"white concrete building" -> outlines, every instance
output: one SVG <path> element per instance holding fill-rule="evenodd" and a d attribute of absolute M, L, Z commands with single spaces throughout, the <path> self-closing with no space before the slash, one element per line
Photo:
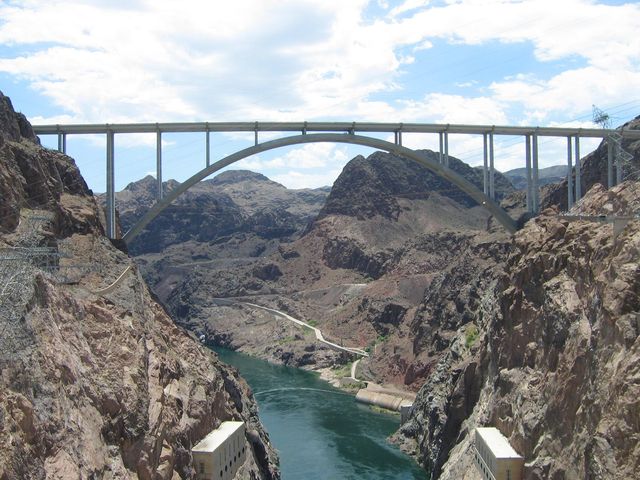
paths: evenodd
<path fill-rule="evenodd" d="M 226 421 L 221 424 L 219 428 L 211 432 L 192 449 L 193 463 L 196 473 L 196 480 L 233 480 L 238 469 L 244 462 L 246 455 L 245 426 L 243 422 L 233 421 Z"/>
<path fill-rule="evenodd" d="M 524 462 L 524 458 L 517 453 L 498 429 L 491 427 L 484 427 L 482 428 L 476 428 L 475 433 L 474 447 L 473 451 L 475 463 L 481 474 L 483 479 L 490 480 L 522 480 Z"/>

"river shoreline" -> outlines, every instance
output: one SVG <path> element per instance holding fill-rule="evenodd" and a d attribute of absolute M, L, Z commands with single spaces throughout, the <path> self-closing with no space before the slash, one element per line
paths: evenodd
<path fill-rule="evenodd" d="M 353 393 L 327 384 L 339 379 L 348 367 L 337 370 L 329 368 L 315 369 L 280 365 L 217 346 L 216 351 L 222 361 L 236 367 L 251 388 L 258 404 L 260 418 L 269 433 L 272 443 L 280 453 L 282 475 L 285 480 L 300 478 L 323 480 L 329 478 L 350 478 L 356 480 L 425 480 L 426 474 L 411 457 L 389 442 L 389 437 L 398 429 L 398 415 L 359 403 L 354 400 Z"/>

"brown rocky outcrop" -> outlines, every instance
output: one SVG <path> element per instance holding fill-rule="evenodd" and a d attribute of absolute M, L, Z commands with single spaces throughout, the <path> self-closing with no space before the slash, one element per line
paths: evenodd
<path fill-rule="evenodd" d="M 567 221 L 550 208 L 517 233 L 503 274 L 484 303 L 478 348 L 460 356 L 454 344 L 418 396 L 413 418 L 402 427 L 403 435 L 415 439 L 419 459 L 440 479 L 476 478 L 469 450 L 470 436 L 476 426 L 492 425 L 499 428 L 526 461 L 525 479 L 635 478 L 640 462 L 638 421 L 640 390 L 635 380 L 639 374 L 640 319 L 640 222 L 632 221 L 615 237 L 611 224 L 585 221 Z M 586 215 L 636 215 L 640 210 L 640 183 L 626 182 L 608 191 L 596 184 L 575 209 Z M 472 367 L 474 380 L 469 384 L 466 374 Z"/>
<path fill-rule="evenodd" d="M 427 169 L 413 161 L 388 153 L 376 152 L 368 157 L 357 156 L 346 165 L 342 173 L 335 182 L 323 208 L 318 216 L 319 219 L 332 215 L 346 215 L 360 220 L 377 216 L 381 216 L 388 219 L 397 219 L 403 206 L 398 202 L 398 198 L 426 199 L 434 192 L 449 198 L 466 207 L 475 206 L 476 202 L 448 181 L 432 173 Z M 482 190 L 482 172 L 471 167 L 452 155 L 449 159 L 449 167 Z M 495 179 L 498 200 L 514 190 L 507 178 L 497 171 Z M 431 161 L 438 162 L 438 153 L 428 150 L 418 150 L 420 154 Z"/>
<path fill-rule="evenodd" d="M 0 271 L 0 440 L 0 480 L 91 478 L 132 479 L 185 479 L 193 477 L 190 448 L 225 419 L 243 420 L 251 434 L 247 441 L 250 454 L 241 469 L 240 479 L 279 478 L 276 456 L 260 424 L 250 390 L 238 374 L 173 323 L 151 294 L 131 260 L 104 237 L 103 216 L 71 157 L 40 148 L 23 118 L 13 114 L 8 98 L 1 96 L 0 193 L 2 197 Z M 123 273 L 123 277 L 110 288 L 103 290 Z"/>

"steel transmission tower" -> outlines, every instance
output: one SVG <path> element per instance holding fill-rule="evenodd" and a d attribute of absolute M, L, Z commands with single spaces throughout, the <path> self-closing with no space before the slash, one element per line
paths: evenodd
<path fill-rule="evenodd" d="M 633 162 L 633 155 L 624 150 L 622 143 L 623 138 L 619 133 L 615 132 L 607 136 L 609 162 L 608 167 L 609 188 L 627 179 L 636 180 L 640 180 L 640 170 Z M 604 129 L 611 129 L 611 116 L 594 105 L 592 105 L 592 116 L 593 122 L 599 125 Z M 613 176 L 613 165 L 616 165 L 616 169 L 615 183 Z"/>

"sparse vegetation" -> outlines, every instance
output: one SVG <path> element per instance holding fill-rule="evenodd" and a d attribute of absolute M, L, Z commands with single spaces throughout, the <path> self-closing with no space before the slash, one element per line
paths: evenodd
<path fill-rule="evenodd" d="M 465 345 L 467 348 L 471 348 L 471 347 L 476 341 L 479 335 L 479 331 L 476 325 L 475 324 L 471 324 L 466 327 L 465 334 Z"/>
<path fill-rule="evenodd" d="M 288 336 L 279 340 L 278 343 L 280 345 L 288 344 L 293 342 L 295 341 L 295 337 L 293 336 Z"/>
<path fill-rule="evenodd" d="M 339 377 L 349 377 L 351 373 L 351 367 L 353 362 L 349 362 L 349 363 L 342 365 L 336 365 L 332 366 L 332 370 L 334 370 L 335 375 Z"/>

